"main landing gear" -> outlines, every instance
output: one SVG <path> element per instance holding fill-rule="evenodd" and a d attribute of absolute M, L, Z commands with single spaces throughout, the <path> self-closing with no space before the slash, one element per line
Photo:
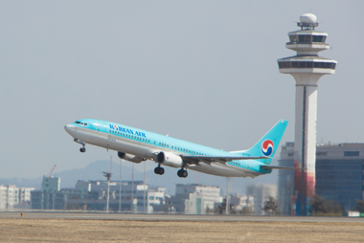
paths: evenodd
<path fill-rule="evenodd" d="M 158 167 L 156 167 L 154 171 L 155 173 L 156 174 L 163 175 L 165 171 L 163 167 L 159 166 L 161 165 L 159 163 Z"/>
<path fill-rule="evenodd" d="M 178 170 L 177 175 L 181 178 L 185 178 L 189 175 L 188 174 L 187 170 L 186 170 L 182 168 L 183 169 Z"/>
<path fill-rule="evenodd" d="M 182 168 L 179 171 L 178 169 L 177 175 L 181 178 L 185 178 L 189 175 L 188 174 L 187 170 L 186 170 Z M 163 175 L 165 171 L 163 167 L 160 166 L 160 163 L 154 170 L 155 174 L 162 175 Z"/>

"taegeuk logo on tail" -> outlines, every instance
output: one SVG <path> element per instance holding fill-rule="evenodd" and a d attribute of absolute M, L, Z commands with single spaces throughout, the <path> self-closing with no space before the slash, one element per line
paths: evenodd
<path fill-rule="evenodd" d="M 274 149 L 274 145 L 272 141 L 270 140 L 265 140 L 262 144 L 261 150 L 263 154 L 263 155 L 268 156 L 269 156 L 273 153 Z"/>

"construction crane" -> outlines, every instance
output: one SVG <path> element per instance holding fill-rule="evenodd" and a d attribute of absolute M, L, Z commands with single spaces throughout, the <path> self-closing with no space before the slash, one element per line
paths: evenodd
<path fill-rule="evenodd" d="M 48 177 L 50 178 L 52 174 L 56 167 L 56 163 L 51 170 Z"/>

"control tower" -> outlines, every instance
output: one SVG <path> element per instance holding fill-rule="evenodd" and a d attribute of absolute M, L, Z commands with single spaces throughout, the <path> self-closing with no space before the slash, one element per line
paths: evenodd
<path fill-rule="evenodd" d="M 329 74 L 334 74 L 337 62 L 333 60 L 325 58 L 319 56 L 318 53 L 329 49 L 329 44 L 325 44 L 328 34 L 314 30 L 318 26 L 317 17 L 311 13 L 307 13 L 300 16 L 300 20 L 297 24 L 300 30 L 287 33 L 290 41 L 286 43 L 286 48 L 296 51 L 296 55 L 289 57 L 278 59 L 279 71 L 284 74 L 289 74 L 293 76 L 296 82 L 295 121 L 294 163 L 294 167 L 304 168 L 304 170 L 295 170 L 294 175 L 295 192 L 291 192 L 293 196 L 297 196 L 296 205 L 296 215 L 307 215 L 307 204 L 309 200 L 313 196 L 315 189 L 315 172 L 316 150 L 316 131 L 317 109 L 317 88 L 319 79 L 324 75 Z"/>

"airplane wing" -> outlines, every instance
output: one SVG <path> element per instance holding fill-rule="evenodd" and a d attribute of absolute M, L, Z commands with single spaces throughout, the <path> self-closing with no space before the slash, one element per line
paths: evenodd
<path fill-rule="evenodd" d="M 271 158 L 266 156 L 254 157 L 233 156 L 196 156 L 184 155 L 180 155 L 184 161 L 186 161 L 192 164 L 196 164 L 200 162 L 207 163 L 207 164 L 216 163 L 221 163 L 226 164 L 224 163 L 229 162 L 235 160 L 252 160 L 267 159 L 271 159 Z"/>

